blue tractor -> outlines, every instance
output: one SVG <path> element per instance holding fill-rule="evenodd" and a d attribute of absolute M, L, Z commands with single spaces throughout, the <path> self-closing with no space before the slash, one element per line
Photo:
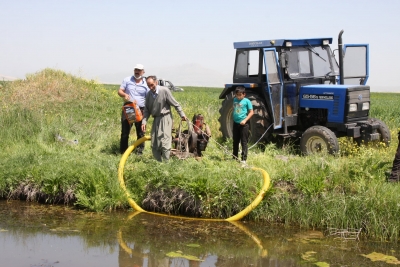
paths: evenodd
<path fill-rule="evenodd" d="M 279 139 L 295 138 L 300 141 L 300 148 L 302 153 L 307 154 L 323 151 L 334 154 L 339 151 L 338 137 L 350 137 L 359 144 L 364 144 L 382 142 L 389 146 L 391 139 L 390 131 L 385 123 L 380 120 L 369 117 L 370 105 L 370 87 L 366 85 L 369 75 L 369 44 L 351 45 L 342 45 L 342 38 L 343 30 L 338 37 L 338 63 L 330 46 L 333 38 L 288 39 L 235 42 L 236 56 L 233 78 L 233 83 L 226 84 L 219 98 L 224 99 L 220 111 L 220 130 L 225 138 L 232 138 L 232 117 L 234 92 L 236 87 L 243 85 L 246 89 L 246 97 L 250 99 L 253 105 L 254 114 L 250 121 L 251 142 L 272 142 Z"/>

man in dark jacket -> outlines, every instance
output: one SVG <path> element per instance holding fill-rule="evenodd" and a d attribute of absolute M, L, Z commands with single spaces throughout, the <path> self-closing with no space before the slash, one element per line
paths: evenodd
<path fill-rule="evenodd" d="M 393 165 L 390 176 L 389 175 L 388 181 L 393 182 L 398 182 L 400 179 L 400 130 L 398 133 L 398 138 L 399 142 L 393 163 Z"/>

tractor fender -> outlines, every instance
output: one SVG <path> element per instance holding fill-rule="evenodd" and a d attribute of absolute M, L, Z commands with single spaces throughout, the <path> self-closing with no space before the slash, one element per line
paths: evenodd
<path fill-rule="evenodd" d="M 219 99 L 225 99 L 227 95 L 232 94 L 234 94 L 234 89 L 235 91 L 236 87 L 241 86 L 246 87 L 244 88 L 249 89 L 254 88 L 255 84 L 253 83 L 233 83 L 229 84 L 225 84 L 224 90 L 221 93 L 219 97 Z"/>
<path fill-rule="evenodd" d="M 223 91 L 221 93 L 219 97 L 219 99 L 225 99 L 227 95 L 232 94 L 234 93 L 234 89 L 237 87 L 225 87 Z"/>

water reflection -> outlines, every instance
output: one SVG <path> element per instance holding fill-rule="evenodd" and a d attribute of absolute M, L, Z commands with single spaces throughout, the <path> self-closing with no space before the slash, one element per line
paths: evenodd
<path fill-rule="evenodd" d="M 142 214 L 139 212 L 133 212 L 128 217 L 129 220 L 140 214 L 145 218 L 139 219 L 139 223 L 143 223 L 147 227 L 153 227 L 155 232 L 160 231 L 157 244 L 161 244 L 163 237 L 167 236 L 169 244 L 171 241 L 171 234 L 167 235 L 163 233 L 165 229 L 171 229 L 167 224 L 175 224 L 173 228 L 179 233 L 175 234 L 177 240 L 173 242 L 177 246 L 172 246 L 166 243 L 165 248 L 174 248 L 178 250 L 168 252 L 160 248 L 160 255 L 155 257 L 149 257 L 149 252 L 157 250 L 150 248 L 150 245 L 145 247 L 138 246 L 133 240 L 130 247 L 124 239 L 122 230 L 117 231 L 117 239 L 120 246 L 119 260 L 120 266 L 141 266 L 145 267 L 160 266 L 186 266 L 190 267 L 211 266 L 243 266 L 243 259 L 238 260 L 231 254 L 228 255 L 228 259 L 223 260 L 222 256 L 218 256 L 207 250 L 211 249 L 206 245 L 206 251 L 202 251 L 200 243 L 202 243 L 203 235 L 210 235 L 212 231 L 228 230 L 233 233 L 241 231 L 254 241 L 254 247 L 258 247 L 258 256 L 264 258 L 268 255 L 268 251 L 264 248 L 260 239 L 241 222 L 201 222 L 192 220 L 164 218 L 161 227 L 157 224 L 153 224 L 155 215 Z M 237 240 L 240 242 L 234 244 L 230 243 L 224 245 L 225 249 L 239 245 L 241 240 Z M 130 233 L 131 238 L 135 240 L 135 233 Z M 215 237 L 208 241 L 215 242 Z M 218 244 L 223 243 L 223 240 L 219 240 Z M 259 265 L 249 264 L 255 267 Z M 237 228 L 232 229 L 232 225 Z M 193 241 L 198 243 L 189 243 Z M 176 221 L 180 222 L 175 225 Z"/>
<path fill-rule="evenodd" d="M 150 267 L 201 266 L 229 267 L 242 266 L 294 266 L 389 266 L 383 261 L 373 261 L 361 255 L 376 252 L 399 258 L 398 245 L 388 243 L 344 241 L 327 237 L 322 231 L 303 231 L 258 223 L 236 222 L 212 222 L 175 219 L 140 213 L 115 212 L 111 213 L 90 213 L 62 206 L 41 205 L 17 201 L 9 202 L 0 200 L 0 257 L 2 266 L 117 266 L 122 267 L 133 266 Z"/>

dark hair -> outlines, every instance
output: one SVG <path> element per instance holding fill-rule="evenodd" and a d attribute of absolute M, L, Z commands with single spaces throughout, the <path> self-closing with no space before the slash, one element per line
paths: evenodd
<path fill-rule="evenodd" d="M 149 79 L 151 79 L 155 81 L 156 82 L 157 81 L 157 77 L 154 75 L 149 75 L 151 76 L 147 76 L 146 81 Z"/>
<path fill-rule="evenodd" d="M 237 86 L 239 87 L 236 87 L 235 92 L 235 94 L 240 93 L 244 94 L 245 92 L 245 87 L 241 86 Z"/>

